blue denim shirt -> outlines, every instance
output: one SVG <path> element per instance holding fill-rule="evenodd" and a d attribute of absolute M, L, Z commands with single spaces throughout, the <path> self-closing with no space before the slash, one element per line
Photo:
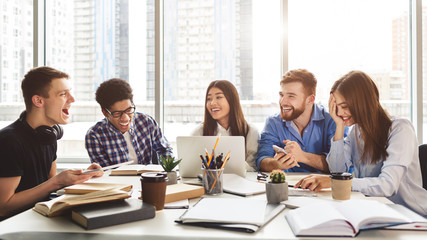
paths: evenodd
<path fill-rule="evenodd" d="M 331 145 L 331 138 L 334 136 L 336 128 L 336 124 L 329 114 L 324 108 L 323 106 L 314 104 L 310 121 L 304 131 L 302 137 L 300 135 L 291 125 L 293 121 L 286 121 L 281 118 L 280 113 L 274 115 L 267 118 L 265 126 L 260 136 L 258 150 L 258 155 L 256 161 L 256 165 L 259 170 L 262 159 L 268 157 L 274 157 L 275 152 L 271 145 L 276 145 L 282 147 L 286 146 L 285 145 L 282 140 L 287 140 L 296 141 L 300 146 L 303 151 L 316 154 L 328 155 Z M 300 167 L 294 167 L 284 171 L 288 172 L 321 172 L 321 171 L 303 163 L 299 163 Z M 347 127 L 344 134 L 347 135 Z"/>

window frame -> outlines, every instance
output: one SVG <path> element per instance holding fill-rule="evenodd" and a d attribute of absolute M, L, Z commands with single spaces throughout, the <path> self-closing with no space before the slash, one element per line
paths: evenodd
<path fill-rule="evenodd" d="M 423 105 L 422 60 L 422 0 L 410 0 L 410 24 L 410 64 L 411 68 L 410 73 L 411 97 L 411 120 L 413 124 L 420 144 L 423 143 Z M 154 118 L 163 129 L 164 125 L 164 102 L 163 57 L 163 10 L 164 0 L 155 1 L 155 68 L 155 103 L 154 101 L 155 111 Z M 46 0 L 35 0 L 33 7 L 34 12 L 33 37 L 33 46 L 34 50 L 33 61 L 33 67 L 42 66 L 46 64 Z M 288 40 L 287 36 L 288 24 L 288 0 L 281 0 L 281 23 L 283 32 L 281 42 L 281 62 L 282 74 L 288 70 Z M 78 159 L 74 158 L 66 161 L 75 162 L 80 162 Z"/>

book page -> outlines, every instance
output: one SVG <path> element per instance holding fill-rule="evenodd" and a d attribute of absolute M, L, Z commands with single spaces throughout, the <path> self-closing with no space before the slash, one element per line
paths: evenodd
<path fill-rule="evenodd" d="M 110 171 L 112 175 L 125 174 L 134 174 L 136 175 L 138 173 L 156 171 L 154 172 L 160 171 L 164 171 L 161 165 L 152 164 L 146 165 L 137 164 L 133 165 L 124 165 Z"/>
<path fill-rule="evenodd" d="M 132 189 L 132 185 L 130 184 L 109 183 L 88 182 L 84 182 L 84 183 L 77 184 L 64 188 L 66 194 L 83 194 L 92 192 L 97 191 L 115 188 L 117 188 L 124 191 L 128 191 Z"/>
<path fill-rule="evenodd" d="M 302 207 L 288 212 L 286 218 L 294 231 L 296 235 L 319 236 L 325 235 L 330 236 L 334 235 L 341 236 L 353 236 L 356 232 L 355 230 L 343 215 L 338 211 L 335 208 L 332 203 L 321 203 L 319 204 L 313 204 Z"/>
<path fill-rule="evenodd" d="M 397 223 L 410 222 L 411 220 L 405 216 L 401 214 L 387 205 L 376 201 L 368 200 L 348 200 L 341 202 L 337 202 L 336 207 L 356 228 L 358 230 L 363 226 L 372 223 Z"/>
<path fill-rule="evenodd" d="M 182 217 L 182 222 L 207 222 L 230 223 L 238 223 L 253 224 L 259 226 L 263 224 L 265 215 L 266 204 L 266 200 L 235 198 L 202 198 L 198 203 L 187 211 Z"/>

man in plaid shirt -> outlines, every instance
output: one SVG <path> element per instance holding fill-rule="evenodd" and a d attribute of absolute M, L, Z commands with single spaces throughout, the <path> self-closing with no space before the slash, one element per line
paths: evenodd
<path fill-rule="evenodd" d="M 156 163 L 157 158 L 156 154 L 172 156 L 172 149 L 167 140 L 163 135 L 159 126 L 151 116 L 141 113 L 135 111 L 135 106 L 133 103 L 133 96 L 131 86 L 124 80 L 115 78 L 104 82 L 100 85 L 96 92 L 96 100 L 100 105 L 105 118 L 97 123 L 89 129 L 86 135 L 86 148 L 91 159 L 91 162 L 100 164 L 103 167 L 123 162 L 131 161 L 137 164 L 143 164 Z"/>

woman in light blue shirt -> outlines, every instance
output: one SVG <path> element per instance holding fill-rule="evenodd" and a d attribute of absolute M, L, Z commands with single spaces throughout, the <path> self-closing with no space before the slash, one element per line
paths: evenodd
<path fill-rule="evenodd" d="M 330 113 L 335 122 L 337 127 L 327 159 L 328 166 L 331 172 L 347 172 L 354 168 L 354 177 L 352 183 L 352 191 L 359 191 L 367 196 L 386 197 L 394 203 L 401 204 L 423 215 L 427 215 L 427 192 L 422 186 L 422 180 L 418 154 L 418 143 L 413 126 L 408 120 L 399 118 L 391 118 L 382 107 L 379 101 L 379 94 L 378 89 L 370 77 L 361 71 L 352 71 L 345 75 L 333 84 L 329 103 Z M 295 187 L 308 188 L 315 191 L 330 187 L 330 176 L 319 176 L 311 175 L 298 182 Z M 354 125 L 348 137 L 344 138 L 344 127 Z"/>

